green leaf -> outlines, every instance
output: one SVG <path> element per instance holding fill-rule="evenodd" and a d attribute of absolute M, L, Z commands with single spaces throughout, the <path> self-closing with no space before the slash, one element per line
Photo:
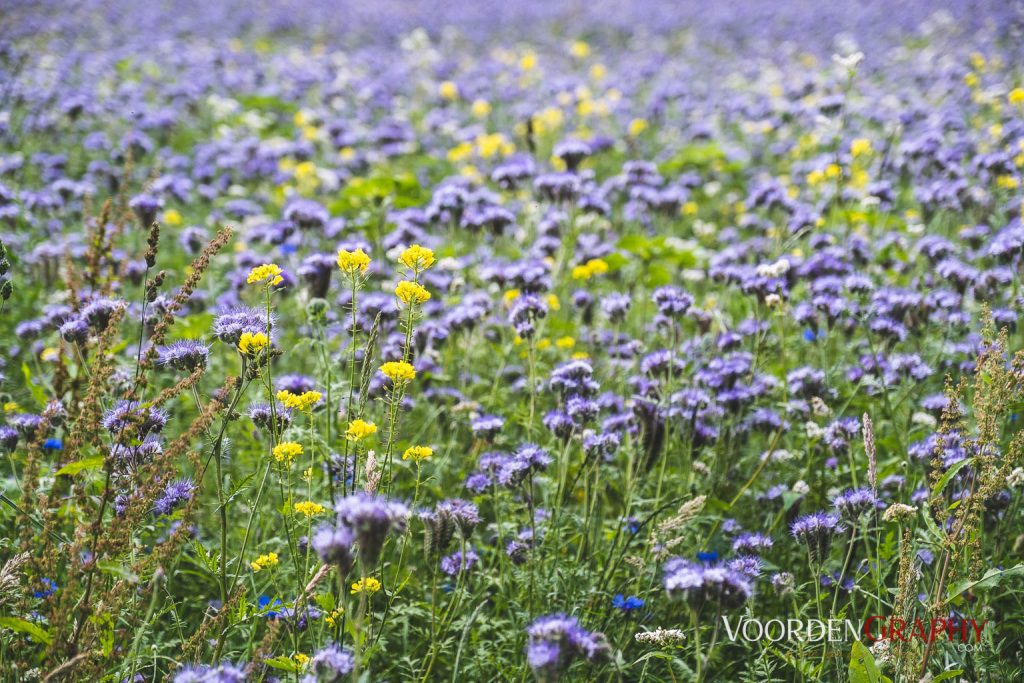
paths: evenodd
<path fill-rule="evenodd" d="M 931 679 L 931 683 L 938 683 L 955 678 L 959 676 L 964 672 L 961 668 L 956 670 L 951 670 L 945 671 L 941 673 L 935 677 Z"/>
<path fill-rule="evenodd" d="M 60 468 L 55 475 L 74 475 L 83 471 L 101 469 L 104 463 L 104 456 L 97 456 L 95 457 L 87 458 L 69 463 Z"/>
<path fill-rule="evenodd" d="M 855 640 L 852 647 L 848 673 L 850 683 L 881 683 L 882 677 L 872 654 L 860 641 Z"/>
<path fill-rule="evenodd" d="M 48 398 L 46 393 L 42 388 L 32 381 L 32 373 L 27 363 L 22 362 L 22 373 L 25 381 L 25 385 L 32 395 L 37 404 L 44 407 L 48 402 Z"/>
<path fill-rule="evenodd" d="M 290 658 L 285 656 L 279 656 L 270 659 L 264 660 L 265 664 L 273 668 L 280 670 L 296 673 L 300 672 L 299 664 Z"/>
<path fill-rule="evenodd" d="M 1017 576 L 1024 575 L 1024 564 L 1018 564 L 1013 567 L 1002 570 L 994 568 L 989 570 L 979 579 L 975 581 L 963 581 L 951 586 L 947 595 L 946 601 L 947 603 L 966 591 L 971 589 L 982 588 L 989 588 L 993 587 L 1009 576 Z"/>
<path fill-rule="evenodd" d="M 945 488 L 956 474 L 967 465 L 971 463 L 972 458 L 966 458 L 957 462 L 947 470 L 932 489 L 933 494 L 938 494 Z"/>
<path fill-rule="evenodd" d="M 7 628 L 17 632 L 24 633 L 31 637 L 35 641 L 48 645 L 52 642 L 52 638 L 51 634 L 37 624 L 28 621 L 17 617 L 0 617 L 0 627 Z"/>
<path fill-rule="evenodd" d="M 929 531 L 935 538 L 939 542 L 944 544 L 946 541 L 946 536 L 938 526 L 933 517 L 930 507 L 927 503 L 924 503 L 922 507 L 922 515 Z"/>

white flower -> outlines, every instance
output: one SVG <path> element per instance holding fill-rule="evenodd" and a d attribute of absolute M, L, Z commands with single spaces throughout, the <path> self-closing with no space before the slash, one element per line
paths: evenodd
<path fill-rule="evenodd" d="M 810 421 L 805 423 L 805 429 L 808 439 L 818 439 L 824 435 L 824 429 L 815 423 Z"/>
<path fill-rule="evenodd" d="M 927 413 L 918 411 L 914 413 L 911 419 L 914 424 L 917 425 L 929 428 L 933 428 L 937 425 L 937 421 L 935 417 Z"/>
<path fill-rule="evenodd" d="M 1024 484 L 1024 468 L 1020 467 L 1016 467 L 1007 477 L 1007 484 L 1011 487 L 1017 487 Z"/>
<path fill-rule="evenodd" d="M 798 480 L 792 487 L 792 491 L 800 495 L 805 495 L 810 492 L 810 488 L 808 484 L 802 480 Z"/>

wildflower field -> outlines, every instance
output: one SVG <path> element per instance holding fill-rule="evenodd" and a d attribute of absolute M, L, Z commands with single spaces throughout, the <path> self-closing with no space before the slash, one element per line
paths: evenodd
<path fill-rule="evenodd" d="M 599 1 L 166 2 L 9 0 L 0 16 L 0 681 L 149 683 L 594 681 L 853 682 L 1024 681 L 1024 288 L 1024 5 L 1014 0 L 886 3 Z"/>

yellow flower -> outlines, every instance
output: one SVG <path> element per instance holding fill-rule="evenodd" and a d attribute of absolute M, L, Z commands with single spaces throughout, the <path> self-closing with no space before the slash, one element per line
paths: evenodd
<path fill-rule="evenodd" d="M 277 462 L 291 462 L 297 457 L 303 453 L 303 448 L 300 444 L 293 442 L 282 442 L 273 448 L 272 455 Z"/>
<path fill-rule="evenodd" d="M 399 300 L 406 304 L 415 303 L 423 303 L 431 298 L 430 292 L 420 284 L 410 281 L 401 281 L 395 289 L 395 293 Z"/>
<path fill-rule="evenodd" d="M 583 59 L 590 55 L 590 47 L 586 42 L 579 40 L 572 42 L 569 52 L 574 58 Z"/>
<path fill-rule="evenodd" d="M 19 405 L 15 402 L 6 402 L 3 406 L 4 412 L 16 412 L 20 410 Z"/>
<path fill-rule="evenodd" d="M 180 212 L 174 209 L 168 209 L 163 212 L 162 221 L 165 224 L 171 226 L 178 226 L 182 224 L 183 220 Z"/>
<path fill-rule="evenodd" d="M 298 395 L 292 393 L 286 390 L 279 390 L 276 395 L 277 398 L 284 406 L 301 411 L 306 411 L 321 400 L 322 394 L 316 391 L 308 391 Z"/>
<path fill-rule="evenodd" d="M 503 298 L 506 303 L 510 303 L 516 299 L 520 296 L 520 289 L 511 289 L 504 292 Z"/>
<path fill-rule="evenodd" d="M 415 244 L 404 250 L 398 260 L 408 268 L 418 273 L 418 272 L 429 269 L 435 262 L 434 254 L 431 249 Z"/>
<path fill-rule="evenodd" d="M 344 250 L 339 250 L 337 256 L 337 264 L 342 271 L 350 276 L 354 276 L 356 273 L 365 275 L 371 262 L 370 258 L 361 248 L 351 252 Z"/>
<path fill-rule="evenodd" d="M 326 509 L 323 505 L 310 501 L 304 501 L 293 504 L 294 510 L 308 517 L 312 517 L 319 514 L 322 514 Z"/>
<path fill-rule="evenodd" d="M 372 577 L 366 577 L 368 578 L 363 578 L 351 585 L 351 594 L 357 594 L 363 592 L 371 595 L 377 592 L 381 589 L 381 585 L 380 581 Z"/>
<path fill-rule="evenodd" d="M 340 617 L 345 611 L 341 608 L 336 608 L 331 612 L 324 615 L 324 621 L 328 626 L 332 628 L 336 625 L 338 617 Z"/>
<path fill-rule="evenodd" d="M 367 436 L 377 432 L 377 427 L 374 423 L 365 421 L 358 418 L 350 423 L 346 432 L 346 438 L 351 441 L 357 441 Z"/>
<path fill-rule="evenodd" d="M 590 77 L 594 80 L 597 81 L 603 80 L 607 74 L 607 68 L 602 64 L 598 63 L 591 66 L 589 72 Z"/>
<path fill-rule="evenodd" d="M 688 216 L 692 216 L 697 214 L 698 210 L 698 206 L 696 202 L 692 201 L 687 201 L 682 205 L 680 210 L 683 215 Z"/>
<path fill-rule="evenodd" d="M 486 100 L 478 99 L 472 102 L 471 111 L 474 117 L 479 118 L 485 118 L 491 111 L 491 105 Z"/>
<path fill-rule="evenodd" d="M 402 361 L 393 361 L 382 364 L 380 368 L 381 373 L 396 383 L 403 382 L 407 382 L 415 379 L 416 373 L 414 367 L 409 363 Z"/>
<path fill-rule="evenodd" d="M 608 272 L 609 266 L 603 259 L 592 259 L 581 265 L 575 266 L 572 271 L 572 275 L 573 279 L 582 280 L 590 279 L 592 277 L 603 274 Z"/>
<path fill-rule="evenodd" d="M 459 94 L 457 85 L 451 81 L 443 81 L 439 87 L 439 93 L 442 98 L 446 100 L 452 101 L 458 98 Z"/>
<path fill-rule="evenodd" d="M 263 282 L 272 285 L 278 285 L 284 280 L 281 275 L 282 271 L 276 264 L 263 264 L 252 269 L 249 274 L 247 280 L 248 285 Z"/>
<path fill-rule="evenodd" d="M 1024 88 L 1018 87 L 1011 90 L 1008 94 L 1008 100 L 1010 104 L 1017 105 L 1024 103 Z"/>
<path fill-rule="evenodd" d="M 453 163 L 458 163 L 468 158 L 472 155 L 474 148 L 470 142 L 461 142 L 447 152 L 447 159 Z"/>
<path fill-rule="evenodd" d="M 850 152 L 853 157 L 857 157 L 870 154 L 872 150 L 872 145 L 870 140 L 866 138 L 857 138 L 852 141 L 850 147 Z"/>
<path fill-rule="evenodd" d="M 648 123 L 645 119 L 639 118 L 635 118 L 629 124 L 627 132 L 630 137 L 637 137 L 648 128 Z"/>
<path fill-rule="evenodd" d="M 433 448 L 426 446 L 413 446 L 405 450 L 402 457 L 403 460 L 413 460 L 417 462 L 430 458 L 433 454 Z"/>
<path fill-rule="evenodd" d="M 560 311 L 560 301 L 557 295 L 552 293 L 547 296 L 546 299 L 547 304 L 550 310 L 555 311 Z"/>
<path fill-rule="evenodd" d="M 574 338 L 567 336 L 559 338 L 555 342 L 556 346 L 561 349 L 569 349 L 574 347 L 576 342 Z"/>
<path fill-rule="evenodd" d="M 263 569 L 275 566 L 280 562 L 276 553 L 271 552 L 266 554 L 260 555 L 257 559 L 250 563 L 250 566 L 255 573 Z"/>
<path fill-rule="evenodd" d="M 531 71 L 537 66 L 537 56 L 532 52 L 528 52 L 522 56 L 519 63 L 520 67 L 523 71 Z"/>
<path fill-rule="evenodd" d="M 303 653 L 298 653 L 298 652 L 293 655 L 293 659 L 300 668 L 304 668 L 308 663 L 310 659 L 309 656 Z"/>
<path fill-rule="evenodd" d="M 250 332 L 243 332 L 239 339 L 238 348 L 241 353 L 247 355 L 256 355 L 268 345 L 269 341 L 267 335 L 261 332 L 252 333 Z"/>

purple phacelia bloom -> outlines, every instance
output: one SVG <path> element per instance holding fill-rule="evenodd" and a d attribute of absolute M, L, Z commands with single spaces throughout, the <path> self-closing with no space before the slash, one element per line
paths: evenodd
<path fill-rule="evenodd" d="M 797 518 L 791 525 L 791 532 L 795 539 L 807 546 L 812 560 L 817 563 L 822 563 L 827 556 L 833 537 L 844 530 L 839 521 L 839 514 L 821 511 Z"/>
<path fill-rule="evenodd" d="M 154 514 L 159 515 L 170 515 L 176 508 L 190 500 L 195 491 L 195 486 L 190 479 L 181 479 L 168 485 L 163 492 L 154 503 Z"/>
<path fill-rule="evenodd" d="M 576 660 L 581 659 L 595 664 L 610 655 L 610 648 L 604 635 L 584 629 L 576 618 L 563 614 L 554 614 L 539 618 L 528 627 L 527 661 L 537 676 L 546 681 L 553 681 Z"/>
<path fill-rule="evenodd" d="M 440 564 L 442 571 L 450 576 L 456 576 L 461 573 L 470 571 L 479 560 L 479 555 L 471 548 L 463 555 L 461 550 L 454 553 L 441 559 Z"/>
<path fill-rule="evenodd" d="M 707 603 L 727 610 L 736 609 L 741 606 L 751 597 L 753 589 L 748 576 L 726 566 L 697 563 L 677 557 L 667 561 L 664 568 L 664 585 L 669 595 L 683 597 L 697 610 Z"/>
<path fill-rule="evenodd" d="M 188 372 L 207 367 L 209 359 L 209 346 L 197 340 L 179 340 L 165 346 L 157 347 L 157 364 Z"/>

